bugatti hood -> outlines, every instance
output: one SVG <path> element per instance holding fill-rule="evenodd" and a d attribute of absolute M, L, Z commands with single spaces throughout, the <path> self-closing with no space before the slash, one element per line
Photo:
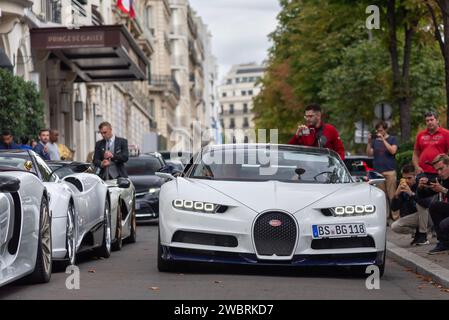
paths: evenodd
<path fill-rule="evenodd" d="M 251 182 L 186 179 L 177 179 L 178 189 L 178 196 L 189 200 L 204 201 L 227 205 L 244 205 L 257 212 L 273 209 L 282 210 L 293 213 L 298 211 L 316 202 L 349 186 L 348 184 L 306 184 L 290 183 L 275 181 Z"/>

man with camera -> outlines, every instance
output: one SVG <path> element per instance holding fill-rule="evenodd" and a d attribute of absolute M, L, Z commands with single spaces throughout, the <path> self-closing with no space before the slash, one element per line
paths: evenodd
<path fill-rule="evenodd" d="M 416 173 L 414 165 L 408 164 L 403 166 L 401 171 L 402 177 L 398 187 L 391 202 L 391 210 L 400 212 L 400 218 L 391 224 L 391 228 L 394 232 L 402 234 L 414 234 L 411 245 L 427 245 L 431 243 L 427 240 L 427 233 L 430 221 L 428 209 L 431 198 L 418 198 L 417 195 L 418 182 L 416 180 Z"/>
<path fill-rule="evenodd" d="M 367 156 L 373 156 L 373 169 L 383 175 L 385 179 L 385 183 L 378 186 L 385 192 L 387 197 L 390 202 L 393 200 L 397 186 L 396 162 L 395 155 L 398 149 L 398 146 L 396 137 L 388 134 L 387 130 L 389 125 L 382 121 L 376 124 L 375 129 L 376 129 L 375 133 L 368 136 L 368 143 L 366 149 Z M 392 215 L 393 220 L 399 219 L 399 213 L 393 210 Z"/>
<path fill-rule="evenodd" d="M 338 132 L 335 127 L 322 121 L 321 116 L 321 108 L 319 104 L 313 103 L 305 107 L 305 115 L 306 125 L 300 124 L 297 129 L 296 134 L 290 140 L 288 144 L 297 145 L 311 146 L 331 149 L 338 153 L 342 160 L 345 156 L 344 146 L 341 140 Z"/>
<path fill-rule="evenodd" d="M 438 241 L 437 245 L 427 253 L 434 254 L 442 252 L 449 251 L 449 171 L 449 156 L 446 154 L 439 154 L 432 162 L 434 170 L 438 173 L 438 177 L 423 177 L 419 179 L 418 192 L 418 198 L 425 198 L 434 195 L 434 199 L 429 208 L 429 212 L 433 222 Z"/>

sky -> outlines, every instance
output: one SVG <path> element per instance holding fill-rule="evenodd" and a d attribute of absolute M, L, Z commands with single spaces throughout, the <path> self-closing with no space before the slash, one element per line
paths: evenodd
<path fill-rule="evenodd" d="M 212 46 L 213 54 L 217 57 L 219 66 L 219 80 L 220 82 L 234 64 L 247 63 L 252 62 L 261 63 L 267 58 L 267 51 L 271 44 L 267 36 L 276 29 L 277 22 L 276 17 L 280 10 L 278 0 L 189 0 L 191 6 L 203 20 L 208 27 L 212 34 Z"/>

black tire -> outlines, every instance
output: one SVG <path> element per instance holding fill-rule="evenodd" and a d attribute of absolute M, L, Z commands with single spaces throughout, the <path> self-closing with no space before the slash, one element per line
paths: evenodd
<path fill-rule="evenodd" d="M 385 270 L 386 258 L 386 247 L 385 247 L 383 255 L 383 262 L 381 264 L 377 264 L 378 267 L 380 272 L 380 277 L 382 278 L 384 274 Z"/>
<path fill-rule="evenodd" d="M 131 215 L 131 228 L 129 238 L 128 236 L 125 240 L 125 243 L 136 243 L 137 239 L 137 227 L 136 214 L 135 205 L 135 201 L 134 199 Z"/>
<path fill-rule="evenodd" d="M 103 236 L 103 238 L 102 245 L 98 248 L 96 250 L 96 254 L 101 257 L 108 258 L 110 257 L 111 253 L 111 221 L 110 212 L 109 199 L 106 199 L 104 214 Z"/>
<path fill-rule="evenodd" d="M 39 224 L 39 237 L 38 241 L 37 254 L 35 266 L 33 272 L 25 278 L 25 281 L 29 283 L 45 283 L 49 282 L 51 278 L 52 268 L 52 260 L 51 225 L 51 219 L 47 197 L 43 196 L 42 198 L 40 211 Z"/>
<path fill-rule="evenodd" d="M 62 261 L 55 261 L 54 264 L 55 268 L 59 271 L 65 271 L 67 267 L 76 264 L 76 241 L 77 239 L 76 234 L 75 211 L 74 206 L 72 201 L 69 205 L 68 212 L 66 230 L 66 245 L 67 253 L 66 258 Z"/>
<path fill-rule="evenodd" d="M 117 212 L 116 227 L 115 236 L 116 240 L 112 243 L 112 251 L 120 251 L 122 247 L 123 243 L 122 234 L 123 236 L 122 223 L 122 215 L 121 204 L 119 200 L 119 203 L 117 207 Z"/>
<path fill-rule="evenodd" d="M 158 231 L 158 241 L 157 260 L 157 267 L 159 272 L 171 272 L 176 271 L 176 266 L 174 262 L 170 262 L 162 258 L 162 254 L 163 250 L 161 244 L 160 238 L 160 234 Z"/>

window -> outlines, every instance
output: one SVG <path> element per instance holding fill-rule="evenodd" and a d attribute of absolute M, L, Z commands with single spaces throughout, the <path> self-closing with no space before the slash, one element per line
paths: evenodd
<path fill-rule="evenodd" d="M 243 111 L 244 113 L 248 113 L 248 107 L 247 103 L 244 103 L 243 106 Z"/>
<path fill-rule="evenodd" d="M 236 83 L 240 83 L 240 78 L 236 78 L 235 81 Z"/>
<path fill-rule="evenodd" d="M 232 104 L 230 104 L 229 108 L 229 112 L 230 114 L 234 114 L 234 105 Z"/>
<path fill-rule="evenodd" d="M 248 95 L 253 95 L 253 91 L 251 90 L 249 90 L 248 93 Z"/>
<path fill-rule="evenodd" d="M 155 101 L 152 99 L 150 99 L 149 102 L 149 110 L 150 116 L 154 118 L 155 116 Z"/>
<path fill-rule="evenodd" d="M 226 85 L 227 84 L 232 84 L 232 79 L 227 79 Z"/>
<path fill-rule="evenodd" d="M 246 96 L 246 91 L 241 91 L 241 95 L 244 96 Z"/>
<path fill-rule="evenodd" d="M 249 80 L 251 82 L 255 82 L 256 78 L 255 80 L 255 77 L 250 77 Z"/>
<path fill-rule="evenodd" d="M 246 116 L 243 120 L 243 126 L 244 128 L 248 128 L 249 126 L 249 122 L 247 117 Z"/>
<path fill-rule="evenodd" d="M 147 27 L 151 32 L 154 37 L 153 15 L 153 7 L 151 6 L 147 6 L 145 12 L 145 22 Z"/>
<path fill-rule="evenodd" d="M 221 128 L 224 128 L 224 120 L 222 119 L 220 119 Z"/>
<path fill-rule="evenodd" d="M 243 82 L 248 82 L 248 77 L 243 77 L 242 83 Z"/>
<path fill-rule="evenodd" d="M 235 120 L 236 119 L 232 118 L 231 117 L 230 122 L 229 128 L 234 129 L 235 127 Z"/>
<path fill-rule="evenodd" d="M 225 93 L 224 91 L 222 94 L 222 97 L 226 97 L 227 95 L 226 91 Z"/>
<path fill-rule="evenodd" d="M 222 104 L 220 107 L 220 114 L 223 114 L 224 112 L 224 108 Z"/>

